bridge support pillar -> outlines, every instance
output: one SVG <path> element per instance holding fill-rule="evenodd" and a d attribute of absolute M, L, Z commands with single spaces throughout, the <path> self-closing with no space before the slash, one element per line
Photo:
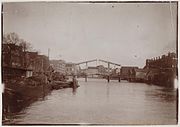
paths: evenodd
<path fill-rule="evenodd" d="M 87 82 L 87 74 L 88 66 L 88 62 L 86 62 L 86 73 L 85 78 L 85 82 Z"/>
<path fill-rule="evenodd" d="M 109 84 L 110 78 L 110 77 L 109 75 L 107 79 L 107 80 Z"/>
<path fill-rule="evenodd" d="M 118 81 L 121 82 L 121 79 L 119 75 Z"/>

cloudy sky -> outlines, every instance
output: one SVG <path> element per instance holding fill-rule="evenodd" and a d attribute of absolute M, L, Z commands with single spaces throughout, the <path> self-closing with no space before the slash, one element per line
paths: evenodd
<path fill-rule="evenodd" d="M 170 51 L 176 51 L 176 18 L 177 12 L 175 3 L 154 3 L 100 3 L 96 4 L 90 3 L 38 3 L 7 3 L 3 4 L 3 19 L 4 33 L 15 32 L 23 39 L 31 43 L 35 49 L 46 55 L 48 54 L 48 48 L 50 48 L 50 59 L 63 59 L 69 62 L 78 62 L 93 59 L 103 59 L 124 65 L 130 65 L 144 67 L 146 59 L 162 55 L 167 53 Z"/>

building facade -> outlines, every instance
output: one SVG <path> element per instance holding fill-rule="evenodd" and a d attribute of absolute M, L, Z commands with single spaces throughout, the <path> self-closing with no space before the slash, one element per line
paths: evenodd
<path fill-rule="evenodd" d="M 134 69 L 138 69 L 138 67 L 128 66 L 122 66 L 120 70 L 120 73 L 121 79 L 128 80 L 130 77 L 130 75 Z"/>
<path fill-rule="evenodd" d="M 24 59 L 23 55 L 23 51 L 22 47 L 15 44 L 3 44 L 2 47 L 2 62 L 3 66 L 14 67 L 21 67 L 22 69 L 23 65 L 23 60 L 24 62 L 23 57 Z"/>
<path fill-rule="evenodd" d="M 128 80 L 131 82 L 146 82 L 147 81 L 147 77 L 146 77 L 148 70 L 147 69 L 137 68 L 139 69 L 135 68 L 131 71 L 130 72 L 130 76 Z"/>
<path fill-rule="evenodd" d="M 152 59 L 148 59 L 146 60 L 146 64 L 145 68 L 162 68 L 166 69 L 171 68 L 177 68 L 177 57 L 175 53 L 168 53 L 168 55 L 163 55 L 160 57 L 156 57 Z"/>
<path fill-rule="evenodd" d="M 66 63 L 66 75 L 73 75 L 78 73 L 78 69 L 74 63 L 68 62 L 70 63 Z"/>
<path fill-rule="evenodd" d="M 46 72 L 47 71 L 49 66 L 50 66 L 49 58 L 47 56 L 43 55 L 38 55 L 36 59 L 34 65 L 35 63 L 35 67 L 34 71 L 41 72 Z"/>
<path fill-rule="evenodd" d="M 2 47 L 2 72 L 3 82 L 6 79 L 12 78 L 23 77 L 31 77 L 32 75 L 32 69 L 26 67 L 25 64 L 26 60 L 24 54 L 22 46 L 19 46 L 15 44 L 3 44 Z"/>
<path fill-rule="evenodd" d="M 35 69 L 35 64 L 37 60 L 38 56 L 38 52 L 24 52 L 25 60 L 24 61 L 24 65 L 26 68 L 30 68 Z"/>
<path fill-rule="evenodd" d="M 146 60 L 146 64 L 144 68 L 144 69 L 148 69 L 147 75 L 146 76 L 149 83 L 151 83 L 159 85 L 168 86 L 172 87 L 174 83 L 175 78 L 177 78 L 178 73 L 177 63 L 178 63 L 177 59 L 177 55 L 174 53 L 168 53 L 167 55 L 163 55 L 160 57 L 156 57 L 152 59 L 148 59 Z"/>
<path fill-rule="evenodd" d="M 50 60 L 50 64 L 56 73 L 57 72 L 58 72 L 62 74 L 66 74 L 66 64 L 64 60 Z"/>

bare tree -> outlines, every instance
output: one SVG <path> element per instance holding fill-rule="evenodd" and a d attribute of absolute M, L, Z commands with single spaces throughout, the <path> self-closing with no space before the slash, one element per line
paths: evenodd
<path fill-rule="evenodd" d="M 29 66 L 27 62 L 26 54 L 27 52 L 32 50 L 32 45 L 24 40 L 22 39 L 20 39 L 19 47 L 20 46 L 21 46 L 23 51 L 23 56 L 22 60 L 23 62 L 23 66 L 26 68 Z"/>
<path fill-rule="evenodd" d="M 17 34 L 13 32 L 14 33 L 5 34 L 3 37 L 3 43 L 8 44 L 19 44 L 19 40 L 20 40 L 18 35 Z"/>
<path fill-rule="evenodd" d="M 18 34 L 17 34 L 13 32 L 13 33 L 4 34 L 3 37 L 3 44 L 7 44 L 9 45 L 3 46 L 4 53 L 6 53 L 6 55 L 4 60 L 8 61 L 6 62 L 9 63 L 9 66 L 12 66 L 12 59 L 15 54 L 20 56 L 22 56 L 18 58 L 21 59 L 22 63 L 22 66 L 25 67 L 26 63 L 26 53 L 27 51 L 31 51 L 32 49 L 32 48 L 31 44 L 20 38 L 19 38 Z M 20 48 L 17 48 L 18 47 Z M 12 53 L 13 52 L 15 53 Z"/>
<path fill-rule="evenodd" d="M 6 44 L 14 44 L 20 46 L 22 46 L 22 48 L 24 52 L 27 51 L 31 51 L 32 50 L 32 46 L 31 43 L 27 42 L 23 39 L 20 39 L 18 35 L 19 34 L 17 34 L 13 32 L 13 33 L 4 34 L 3 37 L 3 43 Z"/>
<path fill-rule="evenodd" d="M 24 40 L 22 39 L 20 39 L 19 47 L 20 46 L 22 46 L 23 52 L 30 51 L 32 50 L 32 45 Z"/>

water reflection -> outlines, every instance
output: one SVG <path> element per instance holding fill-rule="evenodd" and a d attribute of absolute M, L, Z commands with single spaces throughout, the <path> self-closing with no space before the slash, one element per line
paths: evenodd
<path fill-rule="evenodd" d="M 172 102 L 172 103 L 176 101 L 177 101 L 177 89 L 170 88 L 172 89 L 168 88 L 160 87 L 162 88 L 158 88 L 153 91 L 149 90 L 147 90 L 145 91 L 146 95 L 147 98 L 151 98 L 159 100 L 163 102 Z M 156 86 L 155 86 L 153 87 L 158 87 Z"/>
<path fill-rule="evenodd" d="M 74 96 L 75 94 L 76 96 L 77 88 L 72 88 L 72 92 Z"/>
<path fill-rule="evenodd" d="M 46 96 L 44 101 L 39 100 L 27 108 L 22 114 L 18 114 L 17 124 L 34 124 L 38 123 L 59 124 L 70 123 L 68 124 L 77 123 L 105 124 L 176 124 L 176 114 L 177 110 L 176 105 L 176 94 L 177 94 L 175 90 L 171 90 L 156 86 L 150 85 L 152 86 L 142 83 L 131 83 L 122 81 L 120 84 L 118 81 L 112 81 L 109 83 L 105 80 L 89 79 L 87 83 L 83 80 L 79 79 L 79 83 L 80 87 L 76 89 L 67 88 L 67 89 L 56 90 L 52 91 L 51 95 Z"/>
<path fill-rule="evenodd" d="M 12 119 L 20 114 L 22 114 L 26 108 L 31 106 L 31 104 L 37 101 L 44 101 L 48 98 L 45 97 L 49 94 L 50 94 L 49 90 L 44 88 L 44 85 L 38 87 L 37 86 L 35 90 L 33 87 L 26 90 L 24 93 L 22 91 L 21 93 L 17 91 L 15 92 L 9 91 L 9 89 L 5 89 L 4 93 L 2 94 L 3 106 L 3 110 L 2 108 L 3 113 L 3 117 L 10 119 Z M 14 115 L 19 114 L 16 116 Z"/>

